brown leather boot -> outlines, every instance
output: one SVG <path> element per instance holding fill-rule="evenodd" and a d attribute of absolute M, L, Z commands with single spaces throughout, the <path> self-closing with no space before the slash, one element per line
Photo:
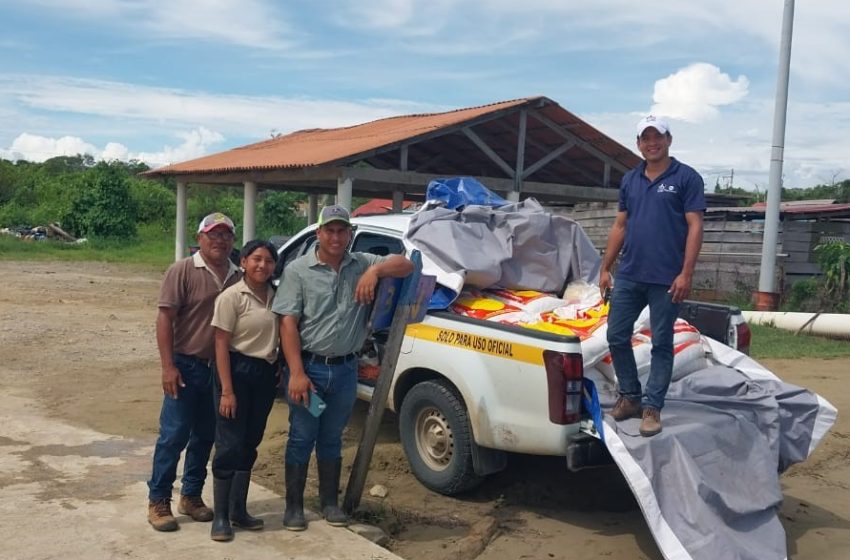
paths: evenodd
<path fill-rule="evenodd" d="M 642 421 L 639 430 L 640 434 L 645 437 L 650 437 L 655 435 L 662 431 L 661 418 L 660 410 L 648 407 L 643 409 Z"/>
<path fill-rule="evenodd" d="M 611 415 L 615 421 L 620 421 L 631 418 L 636 418 L 641 416 L 641 404 L 639 400 L 637 401 L 629 399 L 621 395 L 616 402 L 611 412 Z"/>
<path fill-rule="evenodd" d="M 166 532 L 174 531 L 178 529 L 178 524 L 172 513 L 170 505 L 170 498 L 163 498 L 149 501 L 148 514 L 148 521 L 155 530 Z"/>
<path fill-rule="evenodd" d="M 189 515 L 194 521 L 207 522 L 213 520 L 213 513 L 211 509 L 207 507 L 200 496 L 195 496 L 181 495 L 178 507 L 178 513 L 185 515 Z"/>

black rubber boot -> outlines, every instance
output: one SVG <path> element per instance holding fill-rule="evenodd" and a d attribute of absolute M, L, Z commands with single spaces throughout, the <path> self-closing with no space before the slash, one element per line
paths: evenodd
<path fill-rule="evenodd" d="M 251 475 L 251 471 L 235 471 L 233 476 L 230 497 L 230 519 L 233 526 L 249 530 L 261 530 L 264 526 L 264 520 L 252 516 L 247 512 L 246 505 Z"/>
<path fill-rule="evenodd" d="M 322 514 L 328 524 L 335 526 L 346 527 L 349 523 L 348 517 L 345 514 L 338 506 L 338 495 L 341 470 L 341 458 L 333 460 L 318 461 L 319 487 L 319 492 L 322 511 Z"/>
<path fill-rule="evenodd" d="M 301 531 L 306 529 L 307 525 L 303 509 L 303 496 L 306 483 L 308 468 L 308 464 L 301 465 L 288 463 L 285 466 L 285 475 L 286 495 L 285 499 L 286 507 L 283 520 L 283 525 L 285 529 L 293 531 Z"/>
<path fill-rule="evenodd" d="M 213 510 L 214 516 L 211 529 L 211 539 L 217 541 L 229 541 L 233 539 L 233 532 L 229 516 L 229 504 L 233 478 L 228 479 L 214 478 L 214 506 Z"/>

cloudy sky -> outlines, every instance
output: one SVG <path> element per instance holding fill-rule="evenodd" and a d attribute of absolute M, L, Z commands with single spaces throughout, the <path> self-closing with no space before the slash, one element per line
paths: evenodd
<path fill-rule="evenodd" d="M 612 0 L 257 0 L 0 0 L 0 157 L 40 161 L 56 155 L 86 152 L 101 158 L 141 159 L 154 166 L 188 159 L 303 128 L 344 126 L 396 114 L 439 111 L 534 95 L 546 95 L 627 146 L 633 147 L 634 123 L 648 112 L 669 116 L 674 137 L 673 154 L 701 171 L 709 187 L 726 181 L 734 168 L 735 186 L 764 189 L 767 184 L 783 2 L 779 0 L 706 0 L 699 2 Z M 850 2 L 843 0 L 796 2 L 785 157 L 785 186 L 802 187 L 850 178 Z"/>

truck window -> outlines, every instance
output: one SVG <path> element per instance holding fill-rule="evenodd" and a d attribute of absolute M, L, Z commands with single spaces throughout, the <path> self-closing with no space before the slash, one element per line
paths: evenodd
<path fill-rule="evenodd" d="M 367 232 L 363 232 L 356 235 L 353 244 L 352 251 L 359 252 L 370 253 L 382 256 L 393 254 L 404 254 L 404 246 L 401 240 L 397 238 L 385 235 Z"/>
<path fill-rule="evenodd" d="M 300 256 L 306 253 L 306 250 L 314 244 L 317 236 L 315 231 L 311 231 L 302 238 L 286 249 L 277 262 L 273 276 L 273 279 L 279 279 L 285 266 Z"/>

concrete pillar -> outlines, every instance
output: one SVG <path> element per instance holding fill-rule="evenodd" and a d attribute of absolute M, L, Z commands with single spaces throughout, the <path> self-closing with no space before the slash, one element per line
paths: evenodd
<path fill-rule="evenodd" d="M 243 182 L 244 190 L 243 215 L 243 245 L 249 241 L 255 238 L 256 227 L 255 220 L 256 207 L 257 187 L 256 183 L 249 181 Z"/>
<path fill-rule="evenodd" d="M 316 223 L 318 219 L 318 194 L 308 194 L 308 201 L 307 224 L 310 225 Z"/>
<path fill-rule="evenodd" d="M 187 184 L 184 182 L 177 182 L 176 199 L 175 257 L 175 262 L 185 257 L 187 243 L 187 228 L 186 224 L 187 218 Z"/>
<path fill-rule="evenodd" d="M 352 202 L 353 180 L 352 178 L 348 178 L 340 177 L 338 180 L 338 185 L 336 203 L 344 207 L 350 211 Z"/>
<path fill-rule="evenodd" d="M 507 193 L 506 199 L 510 202 L 515 202 L 513 203 L 519 202 L 520 197 L 520 193 L 516 190 L 512 190 Z"/>
<path fill-rule="evenodd" d="M 399 190 L 395 190 L 392 194 L 392 212 L 403 212 L 403 203 L 404 193 Z"/>

